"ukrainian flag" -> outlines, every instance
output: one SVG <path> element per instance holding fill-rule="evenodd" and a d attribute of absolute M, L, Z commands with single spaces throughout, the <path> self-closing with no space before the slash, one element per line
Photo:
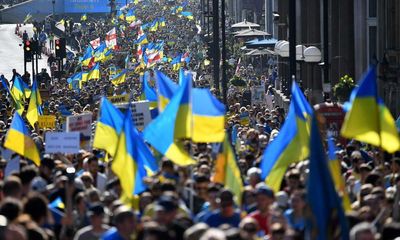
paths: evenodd
<path fill-rule="evenodd" d="M 155 149 L 180 166 L 185 166 L 196 163 L 195 162 L 188 153 L 183 150 L 183 146 L 178 142 L 176 140 L 187 135 L 191 135 L 187 132 L 188 130 L 190 134 L 191 120 L 189 104 L 191 84 L 190 78 L 186 78 L 162 113 L 146 127 L 143 133 L 144 139 L 152 145 Z"/>
<path fill-rule="evenodd" d="M 182 54 L 179 54 L 178 56 L 173 59 L 171 63 L 173 67 L 172 69 L 175 71 L 178 71 L 180 69 L 181 65 L 181 60 Z"/>
<path fill-rule="evenodd" d="M 107 61 L 108 60 L 112 59 L 113 55 L 112 49 L 108 49 L 104 54 L 104 56 L 102 60 L 100 61 L 103 63 Z"/>
<path fill-rule="evenodd" d="M 17 100 L 16 98 L 10 90 L 6 83 L 4 82 L 6 81 L 3 76 L 3 78 L 2 81 L 1 81 L 4 88 L 7 92 L 11 98 L 15 105 L 15 109 L 21 116 L 24 110 L 24 104 L 23 100 Z"/>
<path fill-rule="evenodd" d="M 135 44 L 139 44 L 141 45 L 146 44 L 148 43 L 147 36 L 148 35 L 144 34 L 138 38 L 135 42 Z"/>
<path fill-rule="evenodd" d="M 149 31 L 152 32 L 156 32 L 158 29 L 158 24 L 159 26 L 158 19 L 155 19 L 151 24 L 149 28 Z"/>
<path fill-rule="evenodd" d="M 148 81 L 150 77 L 150 74 L 147 70 L 142 77 L 142 92 L 141 99 L 149 101 L 150 111 L 153 120 L 158 114 L 158 110 L 157 105 L 158 107 L 157 98 L 157 94 L 155 90 L 149 85 Z"/>
<path fill-rule="evenodd" d="M 94 52 L 92 46 L 88 46 L 84 55 L 83 56 L 81 62 L 83 67 L 84 66 L 88 66 L 93 56 Z"/>
<path fill-rule="evenodd" d="M 126 75 L 127 71 L 125 70 L 122 71 L 111 80 L 111 83 L 116 86 L 117 86 L 122 83 L 124 83 L 126 79 Z"/>
<path fill-rule="evenodd" d="M 41 115 L 43 114 L 41 106 L 42 104 L 40 93 L 37 86 L 37 80 L 35 79 L 33 83 L 31 93 L 30 100 L 28 108 L 26 115 L 26 118 L 33 128 L 35 127 L 35 123 L 38 121 L 39 115 Z"/>
<path fill-rule="evenodd" d="M 28 85 L 18 76 L 16 76 L 14 80 L 13 86 L 11 89 L 11 91 L 16 100 L 24 100 L 30 96 L 31 92 Z"/>
<path fill-rule="evenodd" d="M 303 160 L 309 155 L 309 147 L 310 127 L 309 118 L 312 113 L 312 109 L 297 84 L 293 81 L 292 88 L 292 97 L 287 117 L 276 139 L 268 145 L 263 155 L 260 167 L 262 171 L 262 179 L 265 179 L 266 183 L 276 192 L 280 190 L 281 183 L 288 166 L 293 163 Z"/>
<path fill-rule="evenodd" d="M 194 19 L 193 14 L 192 12 L 182 11 L 181 14 L 183 16 L 189 19 L 189 20 L 193 20 Z"/>
<path fill-rule="evenodd" d="M 121 198 L 123 202 L 128 203 L 132 201 L 133 196 L 145 191 L 147 188 L 142 180 L 147 176 L 147 172 L 145 166 L 152 170 L 153 172 L 157 171 L 157 167 L 155 159 L 147 146 L 143 141 L 133 123 L 131 109 L 128 108 L 124 117 L 120 135 L 119 134 L 118 143 L 113 162 L 111 167 L 113 171 L 119 178 L 122 189 Z"/>
<path fill-rule="evenodd" d="M 334 141 L 332 137 L 328 135 L 328 149 L 329 167 L 335 186 L 336 189 L 342 198 L 343 206 L 346 212 L 351 211 L 351 204 L 350 199 L 346 190 L 346 185 L 341 173 L 341 166 L 340 162 L 336 157 Z"/>
<path fill-rule="evenodd" d="M 94 52 L 94 62 L 96 62 L 103 61 L 105 57 L 105 53 L 109 50 L 108 49 L 105 42 L 103 42 L 99 45 L 101 46 L 98 46 Z"/>
<path fill-rule="evenodd" d="M 118 10 L 117 13 L 117 18 L 121 20 L 124 20 L 125 17 L 123 12 L 120 10 Z"/>
<path fill-rule="evenodd" d="M 100 77 L 100 65 L 99 63 L 95 63 L 97 64 L 91 69 L 90 70 L 87 75 L 86 80 L 99 79 L 100 79 L 101 75 Z"/>
<path fill-rule="evenodd" d="M 226 112 L 225 105 L 221 103 L 218 99 L 213 96 L 209 89 L 200 89 L 194 88 L 192 96 L 193 118 L 193 123 L 192 142 L 221 142 L 224 140 L 225 130 L 225 116 Z"/>
<path fill-rule="evenodd" d="M 14 115 L 11 125 L 9 129 L 4 143 L 4 147 L 13 151 L 24 157 L 33 161 L 36 165 L 40 166 L 40 157 L 39 152 L 35 143 L 30 136 L 30 133 L 26 126 L 24 121 L 20 115 L 16 112 Z"/>
<path fill-rule="evenodd" d="M 158 93 L 158 107 L 160 112 L 162 112 L 169 102 L 172 97 L 179 87 L 168 77 L 161 72 L 160 71 L 156 71 L 155 73 L 156 77 L 156 81 Z"/>
<path fill-rule="evenodd" d="M 110 101 L 103 97 L 101 103 L 100 111 L 98 120 L 96 125 L 96 129 L 94 137 L 93 146 L 95 148 L 102 149 L 112 156 L 114 156 L 117 147 L 119 132 L 120 134 L 123 123 L 123 115 Z"/>
<path fill-rule="evenodd" d="M 314 114 L 312 118 L 311 138 L 309 148 L 310 146 L 310 156 L 308 180 L 306 185 L 307 193 L 306 199 L 311 212 L 306 222 L 306 231 L 308 231 L 311 239 L 321 240 L 330 239 L 340 239 L 345 240 L 349 239 L 349 229 L 346 217 L 343 210 L 341 200 L 337 193 L 329 170 L 318 127 L 317 118 Z"/>
<path fill-rule="evenodd" d="M 82 87 L 82 81 L 83 73 L 81 72 L 77 72 L 79 73 L 76 73 L 69 78 L 68 77 L 67 81 L 69 85 L 69 89 L 74 89 L 74 90 L 83 88 Z"/>
<path fill-rule="evenodd" d="M 87 20 L 87 16 L 86 13 L 81 16 L 81 21 L 83 21 L 83 22 Z"/>
<path fill-rule="evenodd" d="M 237 204 L 240 205 L 241 203 L 241 199 L 243 188 L 243 183 L 240 170 L 237 164 L 236 157 L 233 150 L 227 134 L 225 134 L 223 143 L 220 146 L 219 153 L 218 153 L 215 165 L 215 173 L 213 177 L 213 181 L 219 183 L 223 184 L 225 188 L 230 189 L 234 194 L 236 198 Z"/>
<path fill-rule="evenodd" d="M 166 21 L 164 17 L 161 17 L 159 23 L 161 27 L 165 27 L 166 25 Z"/>
<path fill-rule="evenodd" d="M 382 100 L 378 95 L 376 79 L 376 71 L 375 67 L 371 67 L 360 82 L 359 86 L 354 89 L 350 97 L 350 107 L 346 115 L 341 131 L 341 135 L 346 138 L 353 139 L 380 147 L 390 153 L 394 153 L 400 149 L 400 142 L 394 119 Z"/>
<path fill-rule="evenodd" d="M 131 23 L 135 21 L 136 19 L 136 17 L 133 9 L 130 9 L 126 14 L 125 16 L 125 20 L 129 23 Z"/>
<path fill-rule="evenodd" d="M 62 200 L 61 197 L 58 197 L 50 203 L 49 202 L 48 207 L 53 209 L 56 208 L 64 209 L 65 207 L 65 205 Z"/>

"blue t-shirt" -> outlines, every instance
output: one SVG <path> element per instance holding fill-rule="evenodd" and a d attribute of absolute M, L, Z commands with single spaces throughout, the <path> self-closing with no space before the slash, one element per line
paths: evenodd
<path fill-rule="evenodd" d="M 298 231 L 303 231 L 305 228 L 305 219 L 303 218 L 295 219 L 294 213 L 293 209 L 287 209 L 284 214 L 285 217 L 289 225 L 294 229 Z"/>
<path fill-rule="evenodd" d="M 124 238 L 120 235 L 115 227 L 111 228 L 102 235 L 101 240 L 124 240 Z"/>
<path fill-rule="evenodd" d="M 239 211 L 237 210 L 235 210 L 234 214 L 230 217 L 223 217 L 220 212 L 220 210 L 217 210 L 213 212 L 208 216 L 204 218 L 206 219 L 203 221 L 211 227 L 218 227 L 223 224 L 228 224 L 232 226 L 233 227 L 238 227 L 241 220 L 241 216 Z"/>

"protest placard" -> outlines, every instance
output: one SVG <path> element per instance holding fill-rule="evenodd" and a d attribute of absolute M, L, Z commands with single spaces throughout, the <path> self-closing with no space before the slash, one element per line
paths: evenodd
<path fill-rule="evenodd" d="M 56 119 L 55 115 L 39 115 L 38 120 L 38 125 L 40 129 L 44 129 L 46 128 L 51 129 L 55 129 L 56 125 Z"/>
<path fill-rule="evenodd" d="M 129 94 L 122 94 L 124 95 L 119 95 L 108 97 L 108 98 L 113 104 L 120 103 L 125 103 L 129 102 Z"/>
<path fill-rule="evenodd" d="M 65 153 L 70 154 L 79 153 L 80 147 L 80 133 L 78 132 L 46 132 L 45 139 L 45 152 L 48 153 Z"/>
<path fill-rule="evenodd" d="M 92 117 L 92 113 L 85 113 L 78 115 L 68 116 L 66 120 L 66 132 L 79 132 L 80 134 L 80 142 L 81 148 L 88 150 L 90 150 L 91 131 Z"/>
<path fill-rule="evenodd" d="M 265 102 L 265 87 L 263 86 L 253 86 L 251 89 L 251 100 L 252 104 L 264 104 Z"/>
<path fill-rule="evenodd" d="M 147 125 L 151 120 L 151 116 L 149 106 L 149 102 L 147 101 L 140 101 L 136 102 L 132 102 L 131 109 L 132 107 L 132 117 L 135 124 L 138 130 L 142 131 Z M 124 111 L 128 108 L 129 103 L 122 103 L 120 104 L 116 104 L 116 107 Z"/>

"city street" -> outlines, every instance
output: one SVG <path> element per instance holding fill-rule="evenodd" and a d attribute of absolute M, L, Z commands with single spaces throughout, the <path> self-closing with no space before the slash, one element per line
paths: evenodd
<path fill-rule="evenodd" d="M 18 44 L 22 44 L 22 40 L 15 34 L 15 24 L 7 24 L 3 25 L 0 25 L 0 57 L 1 61 L 0 66 L 0 74 L 4 74 L 7 79 L 12 78 L 12 69 L 15 68 L 22 76 L 24 68 L 24 61 L 23 48 Z M 38 69 L 47 68 L 47 57 L 43 54 L 43 58 L 38 61 L 39 64 Z M 26 29 L 30 38 L 33 34 L 32 25 L 30 24 L 26 24 L 28 25 L 22 27 L 22 29 Z M 27 69 L 31 74 L 32 68 L 31 63 L 27 63 Z"/>

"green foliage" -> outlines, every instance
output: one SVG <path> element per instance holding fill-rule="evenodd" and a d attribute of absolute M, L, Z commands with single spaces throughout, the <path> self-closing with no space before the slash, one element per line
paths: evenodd
<path fill-rule="evenodd" d="M 355 86 L 356 85 L 352 77 L 350 77 L 347 74 L 340 78 L 339 82 L 335 85 L 333 89 L 335 97 L 337 98 L 339 102 L 344 102 L 348 100 L 351 93 L 351 92 Z"/>
<path fill-rule="evenodd" d="M 245 81 L 240 77 L 236 75 L 230 80 L 230 84 L 231 84 L 238 87 L 242 87 L 246 86 L 246 81 Z"/>

